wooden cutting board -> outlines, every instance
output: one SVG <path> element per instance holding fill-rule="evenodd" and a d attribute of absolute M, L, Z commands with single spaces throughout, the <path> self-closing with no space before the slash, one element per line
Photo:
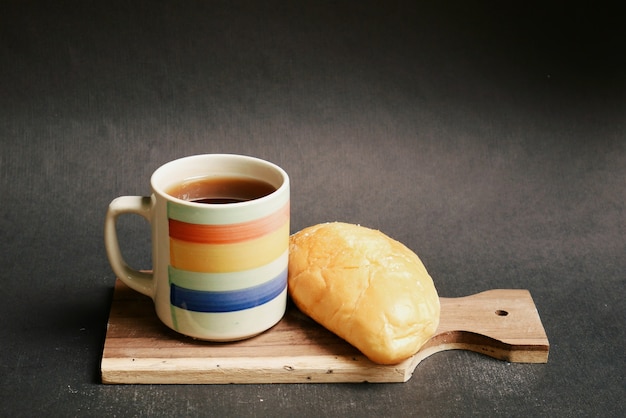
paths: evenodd
<path fill-rule="evenodd" d="M 492 290 L 461 298 L 441 298 L 441 319 L 437 332 L 417 354 L 397 365 L 386 366 L 373 363 L 353 347 L 301 313 L 293 306 L 289 307 L 285 316 L 275 327 L 256 337 L 238 342 L 224 343 L 209 343 L 182 336 L 163 325 L 157 317 L 151 299 L 132 290 L 117 279 L 108 324 L 101 365 L 102 382 L 109 384 L 190 384 L 368 382 L 405 382 L 410 379 L 417 365 L 428 356 L 443 350 L 462 349 L 478 352 L 504 361 L 526 363 L 546 363 L 548 358 L 549 343 L 533 300 L 527 290 L 507 289 Z"/>

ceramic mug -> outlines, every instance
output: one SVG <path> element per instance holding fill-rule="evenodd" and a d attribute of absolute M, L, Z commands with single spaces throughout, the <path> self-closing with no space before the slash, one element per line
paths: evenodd
<path fill-rule="evenodd" d="M 290 188 L 289 177 L 283 169 L 269 162 L 248 156 L 225 154 L 209 154 L 186 157 L 166 163 L 155 171 L 151 178 L 151 197 L 121 196 L 110 202 L 105 221 L 105 246 L 113 272 L 129 287 L 153 299 L 158 317 L 167 326 L 182 334 L 199 339 L 214 341 L 232 341 L 254 336 L 272 327 L 283 317 L 286 305 L 289 228 Z M 138 271 L 128 265 L 121 254 L 116 227 L 118 216 L 129 213 L 142 215 L 151 225 L 153 272 Z M 223 183 L 221 193 L 229 193 L 232 181 L 265 183 L 270 186 L 269 194 L 220 201 L 195 199 L 192 186 L 198 182 Z M 208 198 L 223 198 L 216 195 Z"/>

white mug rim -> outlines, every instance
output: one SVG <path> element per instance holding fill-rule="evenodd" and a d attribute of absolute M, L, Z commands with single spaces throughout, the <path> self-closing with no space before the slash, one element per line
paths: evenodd
<path fill-rule="evenodd" d="M 239 154 L 198 154 L 184 157 L 173 160 L 166 163 L 157 168 L 152 175 L 150 181 L 151 187 L 154 193 L 169 201 L 186 206 L 216 210 L 228 210 L 236 207 L 241 208 L 246 206 L 263 204 L 265 201 L 269 200 L 282 193 L 289 188 L 289 177 L 285 170 L 272 162 L 259 158 L 251 156 Z M 206 159 L 226 159 L 226 158 L 259 165 L 264 166 L 273 170 L 281 176 L 281 184 L 272 192 L 262 197 L 246 201 L 221 204 L 202 203 L 194 202 L 178 198 L 168 193 L 162 185 L 160 178 L 166 170 L 171 170 L 173 166 L 183 165 L 192 161 Z M 192 178 L 200 178 L 204 176 L 177 178 L 172 184 L 179 183 Z"/>

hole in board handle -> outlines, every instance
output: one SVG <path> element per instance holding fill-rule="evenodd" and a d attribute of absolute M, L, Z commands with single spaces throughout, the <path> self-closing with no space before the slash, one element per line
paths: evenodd
<path fill-rule="evenodd" d="M 504 310 L 496 310 L 495 313 L 496 315 L 501 316 L 506 316 L 508 315 L 508 311 Z"/>

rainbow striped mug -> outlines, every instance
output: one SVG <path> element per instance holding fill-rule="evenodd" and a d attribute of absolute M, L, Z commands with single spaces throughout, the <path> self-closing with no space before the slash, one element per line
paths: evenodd
<path fill-rule="evenodd" d="M 272 327 L 283 317 L 286 308 L 290 196 L 289 177 L 283 169 L 269 162 L 253 157 L 228 154 L 206 154 L 187 157 L 172 161 L 158 168 L 151 177 L 151 197 L 121 196 L 110 203 L 105 220 L 105 247 L 113 271 L 128 286 L 152 298 L 159 318 L 167 326 L 182 334 L 199 339 L 214 341 L 232 341 L 254 336 Z M 272 185 L 272 191 L 264 196 L 234 203 L 199 203 L 169 194 L 171 188 L 186 181 L 203 178 L 237 178 L 261 181 Z M 139 214 L 151 223 L 153 272 L 141 272 L 129 266 L 121 254 L 116 227 L 118 216 L 130 213 Z"/>

